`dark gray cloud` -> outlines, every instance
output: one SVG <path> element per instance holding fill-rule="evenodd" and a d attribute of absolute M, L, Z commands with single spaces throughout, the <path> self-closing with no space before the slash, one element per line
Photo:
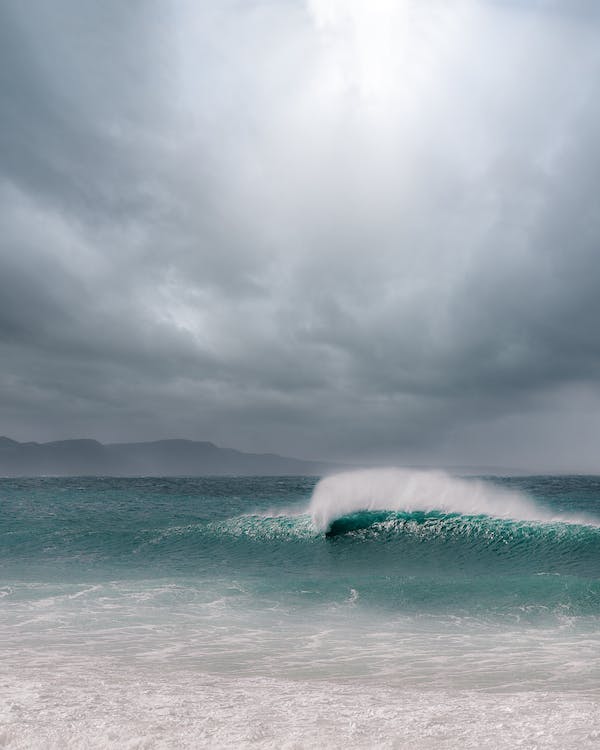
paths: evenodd
<path fill-rule="evenodd" d="M 142 3 L 8 0 L 0 8 L 0 431 L 20 439 L 87 436 L 109 441 L 177 436 L 208 439 L 242 449 L 271 450 L 317 458 L 352 458 L 595 470 L 600 416 L 600 294 L 600 20 L 595 3 L 470 0 L 430 3 L 350 0 Z"/>

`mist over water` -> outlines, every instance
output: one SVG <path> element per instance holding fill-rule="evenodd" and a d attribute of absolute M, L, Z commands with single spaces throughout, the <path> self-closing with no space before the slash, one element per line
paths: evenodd
<path fill-rule="evenodd" d="M 557 515 L 549 508 L 537 504 L 523 492 L 479 480 L 463 480 L 440 471 L 426 471 L 404 470 L 391 468 L 355 471 L 334 475 L 319 481 L 313 493 L 309 510 L 318 529 L 326 529 L 332 521 L 344 515 L 358 511 L 392 510 L 405 512 L 422 511 L 436 511 L 440 513 L 456 513 L 473 516 L 482 515 L 518 520 L 548 522 L 553 520 L 570 523 L 599 523 L 581 516 L 567 515 Z"/>

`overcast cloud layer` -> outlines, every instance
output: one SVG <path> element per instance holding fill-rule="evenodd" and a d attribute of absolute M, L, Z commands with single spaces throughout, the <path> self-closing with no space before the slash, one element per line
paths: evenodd
<path fill-rule="evenodd" d="M 305 457 L 600 471 L 600 5 L 595 2 L 512 0 L 345 0 L 151 1 L 5 0 L 0 6 L 0 432 L 21 440 L 86 436 L 106 441 L 172 437 L 206 439 L 244 450 L 269 450 Z"/>

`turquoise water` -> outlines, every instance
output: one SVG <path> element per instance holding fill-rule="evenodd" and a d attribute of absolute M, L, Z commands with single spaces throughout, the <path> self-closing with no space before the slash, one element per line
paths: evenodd
<path fill-rule="evenodd" d="M 325 531 L 315 530 L 307 509 L 315 478 L 266 478 L 164 479 L 32 479 L 0 481 L 1 515 L 0 569 L 6 583 L 15 580 L 58 584 L 160 578 L 210 580 L 242 579 L 261 596 L 272 596 L 274 601 L 289 601 L 310 588 L 309 602 L 334 602 L 352 586 L 361 590 L 361 607 L 377 606 L 388 610 L 506 614 L 525 608 L 532 614 L 562 613 L 600 615 L 600 527 L 588 524 L 531 521 L 432 511 L 401 512 L 384 510 L 354 512 L 336 517 Z M 600 480 L 579 477 L 496 479 L 495 484 L 524 491 L 542 506 L 564 517 L 600 515 Z"/>
<path fill-rule="evenodd" d="M 549 722 L 558 709 L 535 703 L 553 697 L 572 709 L 548 739 L 549 747 L 568 747 L 559 729 L 566 726 L 580 746 L 595 745 L 600 689 L 600 479 L 588 477 L 533 477 L 459 481 L 442 474 L 371 471 L 323 480 L 299 477 L 158 479 L 70 478 L 0 479 L 0 649 L 5 689 L 12 694 L 28 684 L 19 704 L 30 720 L 7 716 L 6 746 L 51 746 L 48 733 L 31 718 L 56 695 L 45 688 L 49 679 L 65 693 L 79 683 L 78 700 L 91 700 L 81 685 L 82 672 L 99 681 L 94 694 L 108 723 L 106 684 L 114 697 L 142 673 L 154 690 L 198 679 L 226 680 L 226 691 L 243 691 L 254 681 L 276 680 L 276 687 L 253 683 L 251 695 L 290 695 L 287 684 L 306 701 L 325 684 L 328 697 L 347 689 L 386 702 L 402 694 L 406 710 L 433 690 L 439 706 L 472 704 L 473 711 L 491 696 L 504 696 L 495 707 L 531 700 L 529 719 Z M 224 713 L 220 703 L 211 713 L 221 732 L 219 746 L 269 743 L 243 734 L 249 722 Z M 56 746 L 94 745 L 86 722 L 56 737 Z M 128 736 L 113 740 L 102 734 L 96 746 L 111 747 L 144 733 L 134 722 L 145 712 L 139 704 Z M 374 736 L 343 737 L 337 732 L 326 745 L 370 746 Z M 272 706 L 269 722 L 275 735 L 289 730 Z M 460 736 L 462 746 L 481 746 L 486 734 Z M 179 746 L 194 745 L 194 735 L 176 740 Z M 379 723 L 380 745 L 388 740 Z M 59 727 L 62 699 L 55 706 Z M 173 712 L 181 704 L 171 695 Z M 306 727 L 296 737 L 301 747 Z M 176 739 L 167 732 L 165 746 Z"/>

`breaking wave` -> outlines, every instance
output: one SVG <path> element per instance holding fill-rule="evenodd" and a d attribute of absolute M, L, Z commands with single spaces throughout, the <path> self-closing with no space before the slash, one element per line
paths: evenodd
<path fill-rule="evenodd" d="M 549 523 L 555 522 L 596 525 L 593 520 L 577 516 L 558 515 L 539 505 L 522 492 L 506 489 L 482 480 L 460 479 L 441 471 L 423 471 L 392 469 L 372 469 L 347 472 L 329 476 L 319 481 L 314 490 L 308 509 L 316 529 L 327 532 L 337 520 L 356 513 L 393 511 L 406 514 L 420 513 L 459 514 L 463 516 L 488 516 L 496 518 Z"/>

